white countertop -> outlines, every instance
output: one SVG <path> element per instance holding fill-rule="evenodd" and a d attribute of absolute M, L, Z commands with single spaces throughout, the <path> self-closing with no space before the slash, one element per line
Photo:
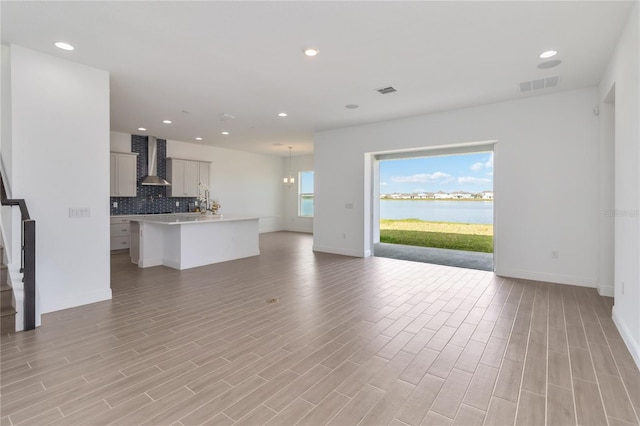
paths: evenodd
<path fill-rule="evenodd" d="M 189 224 L 236 221 L 251 220 L 256 220 L 260 219 L 257 217 L 230 215 L 205 215 L 199 214 L 195 215 L 191 214 L 161 214 L 159 215 L 143 215 L 130 217 L 130 221 L 146 223 L 152 223 L 168 225 L 178 225 Z"/>

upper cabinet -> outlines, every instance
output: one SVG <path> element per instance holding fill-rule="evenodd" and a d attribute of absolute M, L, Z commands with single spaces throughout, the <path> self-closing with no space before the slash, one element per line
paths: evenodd
<path fill-rule="evenodd" d="M 210 163 L 197 161 L 172 158 L 168 158 L 166 163 L 167 167 L 167 178 L 171 183 L 170 190 L 170 197 L 199 197 L 200 184 L 209 186 L 209 173 Z"/>
<path fill-rule="evenodd" d="M 137 179 L 136 174 L 137 154 L 131 153 L 118 153 L 112 152 L 110 155 L 110 196 L 115 197 L 136 197 L 136 193 Z"/>

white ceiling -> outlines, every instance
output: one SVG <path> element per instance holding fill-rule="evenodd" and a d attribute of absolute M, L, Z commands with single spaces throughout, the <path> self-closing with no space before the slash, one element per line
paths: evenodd
<path fill-rule="evenodd" d="M 558 75 L 562 78 L 559 87 L 534 92 L 540 94 L 597 85 L 633 5 L 633 1 L 557 1 L 337 2 L 108 1 L 104 2 L 69 1 L 21 2 L 1 1 L 2 44 L 16 44 L 111 72 L 111 130 L 264 153 L 287 155 L 287 146 L 292 146 L 294 155 L 313 152 L 313 132 L 528 96 L 519 91 L 519 82 Z M 539 52 L 552 48 L 559 51 L 560 66 L 546 70 L 537 69 Z M 61 40 L 76 47 L 71 53 L 57 49 L 52 43 Z M 312 59 L 302 55 L 302 49 L 311 46 L 319 48 L 320 54 Z M 374 89 L 393 85 L 399 92 L 381 96 Z M 220 114 L 231 114 L 236 118 L 221 121 Z M 359 104 L 359 109 L 346 109 L 345 104 Z M 285 119 L 277 116 L 282 110 L 290 114 Z M 162 119 L 171 119 L 173 124 L 161 124 Z M 136 131 L 140 126 L 148 128 L 147 133 Z M 223 130 L 231 132 L 229 136 L 220 135 Z"/>

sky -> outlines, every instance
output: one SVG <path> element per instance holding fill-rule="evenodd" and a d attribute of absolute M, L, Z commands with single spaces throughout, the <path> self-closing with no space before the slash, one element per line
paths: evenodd
<path fill-rule="evenodd" d="M 300 187 L 300 193 L 314 193 L 314 172 L 300 172 L 299 176 L 300 182 L 299 181 Z"/>
<path fill-rule="evenodd" d="M 493 152 L 442 156 L 380 161 L 380 194 L 403 193 L 432 192 L 444 191 L 443 192 L 463 191 L 475 193 L 493 189 Z"/>

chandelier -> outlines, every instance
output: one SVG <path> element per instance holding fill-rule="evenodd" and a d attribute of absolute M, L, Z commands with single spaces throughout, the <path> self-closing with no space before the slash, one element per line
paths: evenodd
<path fill-rule="evenodd" d="M 295 181 L 296 180 L 292 177 L 291 168 L 291 153 L 292 147 L 290 146 L 288 147 L 289 151 L 289 159 L 288 168 L 289 172 L 288 176 L 283 179 L 284 184 L 285 184 L 290 188 L 294 185 Z"/>

